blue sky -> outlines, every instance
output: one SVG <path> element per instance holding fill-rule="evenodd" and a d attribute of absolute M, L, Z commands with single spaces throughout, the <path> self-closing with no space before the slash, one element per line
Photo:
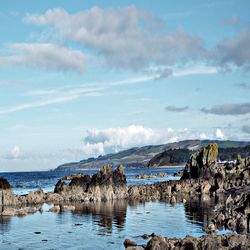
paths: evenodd
<path fill-rule="evenodd" d="M 250 3 L 246 0 L 182 1 L 131 1 L 15 1 L 11 0 L 2 2 L 0 9 L 0 116 L 0 171 L 44 170 L 53 168 L 62 163 L 113 152 L 135 146 L 165 143 L 187 139 L 219 139 L 250 140 L 250 80 L 250 24 L 249 15 Z"/>

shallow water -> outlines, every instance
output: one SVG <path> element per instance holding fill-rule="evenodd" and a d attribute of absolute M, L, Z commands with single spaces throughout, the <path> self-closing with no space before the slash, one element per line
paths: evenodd
<path fill-rule="evenodd" d="M 44 211 L 42 214 L 38 212 L 21 218 L 17 217 L 0 218 L 0 249 L 86 249 L 90 250 L 103 249 L 124 249 L 123 243 L 126 238 L 130 238 L 141 244 L 145 244 L 148 240 L 144 240 L 139 236 L 145 233 L 151 234 L 152 232 L 169 237 L 183 237 L 187 235 L 198 236 L 205 234 L 202 229 L 204 220 L 199 211 L 190 211 L 189 205 L 177 204 L 173 206 L 165 202 L 161 202 L 129 203 L 125 201 L 115 201 L 117 202 L 95 203 L 83 204 L 76 206 L 77 210 L 73 212 L 64 212 L 57 214 L 48 212 L 49 206 L 44 204 Z"/>

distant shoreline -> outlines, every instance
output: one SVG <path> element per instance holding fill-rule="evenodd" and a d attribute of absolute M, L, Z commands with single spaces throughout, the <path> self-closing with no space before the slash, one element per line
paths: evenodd
<path fill-rule="evenodd" d="M 186 164 L 187 163 L 182 163 L 184 164 L 167 165 L 163 166 L 149 167 L 125 167 L 125 169 L 132 169 L 130 170 L 137 169 L 142 169 L 140 170 L 147 169 L 162 169 L 167 168 L 165 169 L 172 168 L 178 168 L 182 167 L 184 168 Z M 101 168 L 78 168 L 80 169 L 75 169 L 59 170 L 52 170 L 52 172 L 55 171 L 65 172 L 68 171 L 87 171 L 94 170 L 98 170 Z"/>

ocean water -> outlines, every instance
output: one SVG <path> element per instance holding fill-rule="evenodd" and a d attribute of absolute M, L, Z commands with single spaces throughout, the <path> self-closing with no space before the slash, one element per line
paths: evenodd
<path fill-rule="evenodd" d="M 74 212 L 70 211 L 58 213 L 47 212 L 52 204 L 43 204 L 43 213 L 37 212 L 34 214 L 23 217 L 0 217 L 0 249 L 27 249 L 31 250 L 36 249 L 80 249 L 93 250 L 102 249 L 106 250 L 111 249 L 115 250 L 124 249 L 123 243 L 126 238 L 132 239 L 140 244 L 146 244 L 147 240 L 142 239 L 141 235 L 155 233 L 169 237 L 185 237 L 186 235 L 199 236 L 204 234 L 203 228 L 207 226 L 212 215 L 212 210 L 210 205 L 187 203 L 186 204 L 178 203 L 174 206 L 166 202 L 157 201 L 153 202 L 141 202 L 115 201 L 109 202 L 75 204 L 76 208 Z M 69 173 L 49 172 L 30 172 L 28 173 L 3 173 L 1 175 L 9 179 L 16 192 L 22 193 L 42 187 L 49 191 L 53 190 L 54 186 L 58 179 Z M 128 184 L 155 182 L 160 180 L 155 179 L 149 180 L 135 180 L 135 175 L 139 173 L 167 172 L 170 176 L 166 179 L 173 179 L 172 173 L 178 169 L 149 169 L 145 170 L 127 170 Z"/>
<path fill-rule="evenodd" d="M 42 188 L 45 192 L 49 192 L 53 191 L 56 183 L 60 179 L 66 175 L 70 175 L 76 173 L 96 174 L 97 170 L 82 170 L 80 171 L 52 171 L 30 172 L 18 172 L 0 173 L 0 177 L 1 176 L 7 179 L 10 183 L 12 187 L 14 192 L 18 194 L 27 194 L 28 192 L 37 190 L 38 188 Z M 174 168 L 148 169 L 126 169 L 125 171 L 127 178 L 128 185 L 140 184 L 145 183 L 151 183 L 175 179 L 178 179 L 178 177 L 173 177 L 173 173 L 179 171 L 184 167 L 176 167 Z M 164 178 L 142 179 L 136 179 L 135 176 L 142 173 L 149 174 L 155 174 L 161 172 L 167 172 L 168 177 Z"/>

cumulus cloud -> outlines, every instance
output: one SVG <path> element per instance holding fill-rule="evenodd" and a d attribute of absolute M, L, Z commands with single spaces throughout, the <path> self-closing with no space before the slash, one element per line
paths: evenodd
<path fill-rule="evenodd" d="M 21 153 L 20 147 L 16 145 L 11 149 L 11 154 L 13 158 L 17 158 L 20 157 Z"/>
<path fill-rule="evenodd" d="M 220 42 L 215 50 L 215 57 L 218 63 L 224 67 L 229 68 L 229 69 L 233 66 L 242 67 L 243 69 L 250 70 L 250 29 L 248 29 L 244 31 L 231 38 L 225 39 L 221 42 Z"/>
<path fill-rule="evenodd" d="M 85 57 L 81 51 L 76 50 L 72 50 L 68 48 L 59 45 L 48 43 L 18 43 L 9 45 L 8 50 L 9 48 L 10 55 L 0 55 L 0 67 L 13 66 L 22 66 L 40 68 L 48 70 L 71 71 L 79 72 L 83 72 L 84 68 Z"/>
<path fill-rule="evenodd" d="M 83 139 L 84 144 L 83 147 L 83 151 L 84 155 L 93 156 L 103 155 L 108 153 L 112 153 L 127 149 L 133 147 L 149 145 L 154 145 L 167 143 L 179 141 L 189 139 L 224 139 L 224 135 L 221 129 L 217 128 L 215 131 L 205 132 L 196 131 L 190 130 L 186 128 L 182 129 L 176 129 L 168 128 L 162 131 L 159 131 L 139 125 L 129 125 L 131 126 L 120 128 L 96 129 L 88 130 L 85 137 Z"/>
<path fill-rule="evenodd" d="M 220 128 L 217 128 L 215 134 L 217 139 L 219 139 L 223 140 L 224 138 L 224 134 Z"/>
<path fill-rule="evenodd" d="M 210 108 L 202 108 L 201 111 L 205 113 L 211 114 L 222 115 L 242 115 L 250 113 L 250 103 L 242 103 L 238 104 L 228 104 L 216 105 Z"/>
<path fill-rule="evenodd" d="M 173 112 L 183 112 L 188 110 L 189 108 L 189 106 L 180 107 L 174 106 L 166 106 L 165 109 L 166 111 Z"/>
<path fill-rule="evenodd" d="M 29 14 L 23 19 L 27 23 L 31 23 L 37 25 L 51 27 L 60 35 L 67 40 L 76 42 L 89 49 L 93 49 L 103 55 L 107 62 L 113 66 L 132 69 L 142 69 L 153 64 L 159 66 L 167 66 L 182 62 L 190 61 L 206 57 L 207 52 L 203 45 L 202 40 L 181 30 L 166 33 L 161 27 L 162 21 L 145 11 L 134 6 L 130 6 L 117 9 L 105 9 L 98 7 L 94 7 L 88 10 L 82 11 L 72 14 L 69 13 L 63 9 L 50 9 L 41 15 L 35 14 Z"/>
<path fill-rule="evenodd" d="M 2 159 L 12 160 L 15 159 L 22 157 L 22 153 L 20 147 L 18 145 L 14 145 L 7 153 L 1 156 Z"/>

